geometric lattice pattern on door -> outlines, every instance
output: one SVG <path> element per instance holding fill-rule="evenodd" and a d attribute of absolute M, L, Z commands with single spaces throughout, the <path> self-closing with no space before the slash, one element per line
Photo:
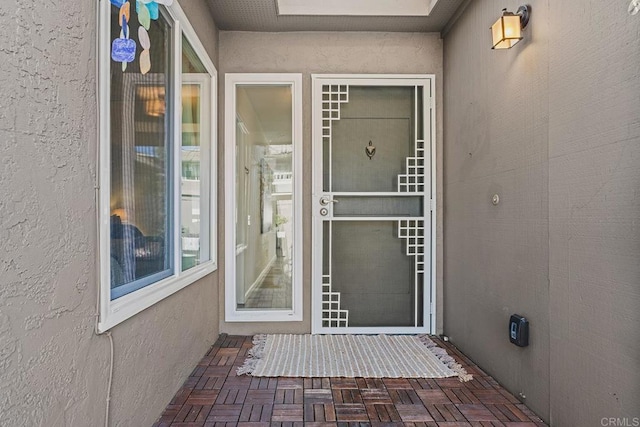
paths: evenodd
<path fill-rule="evenodd" d="M 340 308 L 340 293 L 332 291 L 331 280 L 330 275 L 323 275 L 322 280 L 322 327 L 348 327 L 348 310 L 344 310 Z"/>
<path fill-rule="evenodd" d="M 425 192 L 425 144 L 424 140 L 416 140 L 414 156 L 406 158 L 406 174 L 398 174 L 398 192 Z"/>
<path fill-rule="evenodd" d="M 322 85 L 322 141 L 325 146 L 330 146 L 332 137 L 332 122 L 340 119 L 340 113 L 341 105 L 349 102 L 349 89 L 348 85 Z M 322 323 L 323 327 L 348 327 L 348 310 L 341 309 L 340 293 L 332 291 L 331 279 L 331 275 L 323 275 L 322 280 Z"/>
<path fill-rule="evenodd" d="M 400 220 L 398 223 L 398 237 L 402 239 L 406 240 L 406 256 L 415 256 L 415 276 L 416 284 L 421 278 L 425 271 L 425 265 L 424 248 L 425 244 L 424 227 L 424 220 Z"/>
<path fill-rule="evenodd" d="M 322 90 L 322 130 L 323 144 L 330 144 L 332 135 L 332 121 L 336 120 L 340 120 L 340 108 L 341 104 L 349 102 L 349 89 L 348 85 L 323 85 Z"/>

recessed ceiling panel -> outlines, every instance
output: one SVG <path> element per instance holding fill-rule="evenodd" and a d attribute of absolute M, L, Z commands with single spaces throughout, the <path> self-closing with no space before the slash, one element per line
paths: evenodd
<path fill-rule="evenodd" d="M 312 0 L 277 0 L 278 14 L 281 15 L 324 16 L 428 16 L 433 6 L 438 0 L 326 0 L 322 1 Z"/>
<path fill-rule="evenodd" d="M 430 10 L 428 16 L 401 16 L 397 15 L 385 16 L 364 15 L 362 11 L 360 16 L 343 14 L 339 15 L 288 15 L 278 14 L 277 0 L 208 0 L 211 12 L 218 29 L 232 31 L 276 32 L 305 31 L 358 31 L 401 32 L 440 32 L 454 15 L 460 6 L 469 0 L 448 0 L 430 1 Z M 309 2 L 324 6 L 332 2 L 341 4 L 342 0 L 309 0 Z M 399 4 L 400 0 L 388 0 L 394 4 Z"/>

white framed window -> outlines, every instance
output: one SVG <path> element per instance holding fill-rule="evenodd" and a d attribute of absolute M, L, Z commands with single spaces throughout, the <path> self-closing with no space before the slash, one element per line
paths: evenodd
<path fill-rule="evenodd" d="M 302 321 L 302 74 L 229 74 L 225 75 L 225 140 L 227 148 L 225 152 L 226 213 L 225 230 L 226 265 L 225 282 L 225 320 L 231 322 L 256 321 Z"/>
<path fill-rule="evenodd" d="M 157 11 L 150 9 L 142 2 L 134 3 L 100 0 L 99 65 L 99 170 L 100 178 L 99 201 L 100 305 L 99 333 L 105 331 L 210 273 L 216 269 L 216 91 L 217 71 L 177 2 L 168 7 L 160 6 Z M 135 46 L 135 54 L 126 59 L 116 53 L 118 45 Z"/>

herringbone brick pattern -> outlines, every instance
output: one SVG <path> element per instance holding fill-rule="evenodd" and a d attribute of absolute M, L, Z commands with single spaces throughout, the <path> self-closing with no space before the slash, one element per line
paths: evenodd
<path fill-rule="evenodd" d="M 543 421 L 451 345 L 436 339 L 437 344 L 447 349 L 475 378 L 463 384 L 457 378 L 437 379 L 310 378 L 257 378 L 236 375 L 236 369 L 244 362 L 247 352 L 252 346 L 251 337 L 222 335 L 198 365 L 167 407 L 154 427 L 275 426 L 380 426 L 513 427 L 547 426 Z"/>

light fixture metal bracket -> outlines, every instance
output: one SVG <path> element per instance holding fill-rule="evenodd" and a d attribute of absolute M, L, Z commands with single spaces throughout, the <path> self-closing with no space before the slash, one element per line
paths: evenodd
<path fill-rule="evenodd" d="M 516 13 L 516 15 L 520 16 L 521 27 L 522 29 L 526 28 L 527 24 L 528 24 L 531 10 L 531 7 L 528 5 L 524 5 L 519 7 Z"/>

